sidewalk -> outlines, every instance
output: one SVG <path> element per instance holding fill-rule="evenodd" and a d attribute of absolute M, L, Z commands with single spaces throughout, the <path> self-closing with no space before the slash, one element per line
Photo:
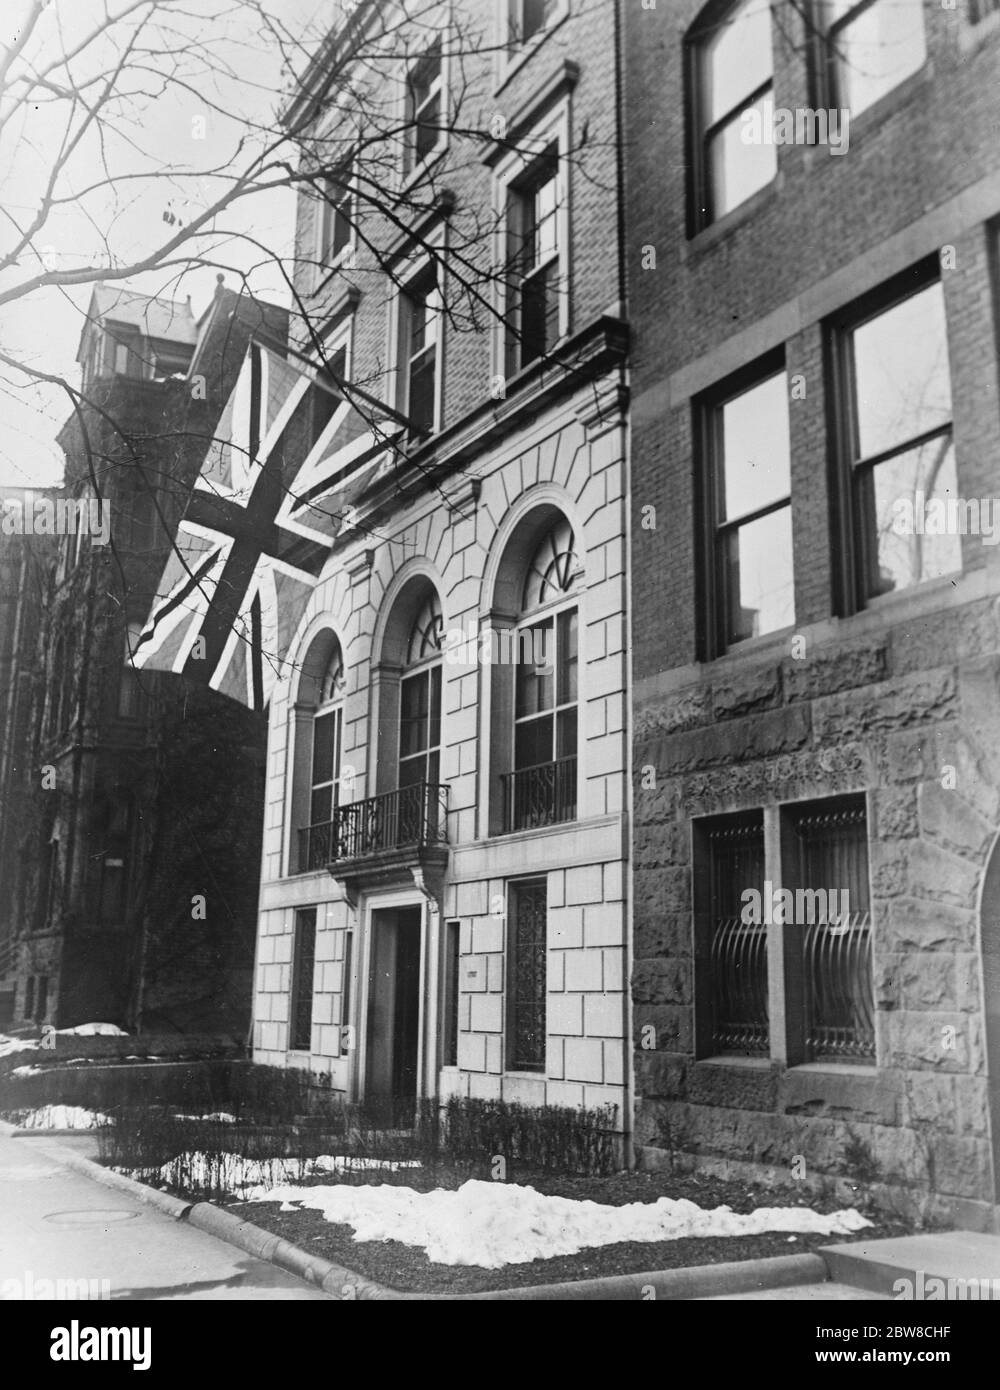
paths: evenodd
<path fill-rule="evenodd" d="M 111 1300 L 330 1300 L 324 1293 L 269 1263 L 245 1253 L 184 1222 L 178 1222 L 126 1192 L 99 1185 L 64 1165 L 52 1140 L 11 1138 L 9 1126 L 0 1127 L 0 1299 L 46 1296 L 43 1280 L 85 1280 L 109 1283 Z"/>

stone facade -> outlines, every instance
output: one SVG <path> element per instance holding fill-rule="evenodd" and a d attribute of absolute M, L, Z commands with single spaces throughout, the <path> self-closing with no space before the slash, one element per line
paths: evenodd
<path fill-rule="evenodd" d="M 976 535 L 961 536 L 961 571 L 861 603 L 844 602 L 845 563 L 837 521 L 833 325 L 862 296 L 937 256 L 945 309 L 959 497 L 994 495 L 999 424 L 994 219 L 1000 211 L 1000 170 L 988 107 L 1000 64 L 1000 32 L 993 21 L 973 26 L 965 8 L 924 8 L 928 63 L 855 119 L 847 154 L 793 145 L 777 148 L 777 177 L 730 213 L 691 236 L 684 164 L 667 156 L 685 141 L 684 39 L 698 20 L 725 15 L 687 3 L 625 12 L 628 259 L 634 350 L 632 374 L 634 798 L 634 1039 L 637 1152 L 645 1164 L 674 1163 L 821 1183 L 882 1183 L 986 1226 L 997 1197 L 994 1153 L 1000 1128 L 995 973 L 997 922 L 981 904 L 1000 821 L 1000 611 L 997 551 Z M 794 927 L 767 927 L 769 1044 L 761 1055 L 714 1054 L 704 1023 L 714 970 L 698 929 L 699 836 L 714 817 L 744 813 L 759 817 L 767 876 L 779 883 L 788 817 L 837 796 L 855 796 L 866 825 L 875 1057 L 810 1062 L 801 1047 Z M 698 583 L 704 568 L 701 402 L 742 368 L 780 350 L 793 391 L 789 409 L 795 625 L 714 653 L 705 649 L 706 611 Z M 813 106 L 805 32 L 790 11 L 772 30 L 774 100 L 779 107 Z"/>
<path fill-rule="evenodd" d="M 562 116 L 569 148 L 594 144 L 563 163 L 571 214 L 562 251 L 571 270 L 561 346 L 494 389 L 497 321 L 489 310 L 472 333 L 447 320 L 437 367 L 443 381 L 440 428 L 362 503 L 334 546 L 291 650 L 291 674 L 272 697 L 255 1007 L 255 1059 L 266 1063 L 310 1066 L 351 1099 L 367 1099 L 386 1087 L 379 1070 L 392 1043 L 382 1027 L 378 934 L 389 913 L 406 913 L 420 944 L 419 1016 L 413 1036 L 416 1093 L 578 1107 L 615 1106 L 615 1127 L 627 1127 L 627 958 L 626 471 L 616 206 L 597 190 L 614 176 L 614 11 L 562 19 L 511 71 L 499 70 L 495 51 L 476 52 L 472 32 L 492 34 L 493 5 L 462 5 L 466 104 L 455 123 L 487 130 L 498 112 L 518 139 Z M 368 863 L 302 865 L 296 837 L 308 823 L 308 781 L 316 706 L 314 653 L 343 654 L 341 816 L 397 793 L 401 682 L 408 634 L 422 602 L 438 603 L 444 632 L 439 780 L 447 795 L 447 850 L 428 863 L 408 853 L 368 854 Z M 504 808 L 504 777 L 513 769 L 513 668 L 460 650 L 449 637 L 516 626 L 533 551 L 548 531 L 568 525 L 574 559 L 562 597 L 578 614 L 579 681 L 572 712 L 577 734 L 572 801 L 516 828 Z M 383 260 L 359 250 L 356 261 L 327 278 L 301 269 L 301 293 L 318 320 L 350 325 L 351 379 L 393 398 L 385 354 L 399 290 Z M 454 130 L 425 200 L 448 188 L 441 210 L 423 221 L 419 243 L 444 245 L 443 275 L 449 276 L 450 218 L 498 205 L 497 167 L 505 153 L 490 140 L 459 139 Z M 544 1048 L 532 1067 L 519 1066 L 513 1050 L 516 897 L 526 883 L 541 889 L 545 938 L 532 957 L 544 998 Z M 309 1036 L 294 1043 L 296 919 L 316 911 Z M 304 197 L 297 224 L 300 253 L 312 245 L 317 203 Z M 364 239 L 384 250 L 399 236 L 367 209 Z M 490 237 L 463 254 L 490 255 Z"/>

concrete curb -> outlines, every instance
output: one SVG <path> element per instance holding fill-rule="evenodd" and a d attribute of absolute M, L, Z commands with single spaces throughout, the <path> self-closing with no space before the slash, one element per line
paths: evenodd
<path fill-rule="evenodd" d="M 209 1202 L 187 1202 L 118 1173 L 53 1142 L 49 1156 L 101 1184 L 120 1190 L 241 1250 L 293 1274 L 339 1301 L 644 1301 L 652 1290 L 654 1299 L 682 1301 L 775 1288 L 826 1282 L 830 1277 L 826 1262 L 819 1254 L 800 1254 L 726 1263 L 470 1293 L 431 1293 L 397 1290 L 369 1280 L 357 1272 L 313 1255 L 280 1237 Z M 0 1132 L 10 1137 L 36 1136 L 46 1131 L 20 1131 L 0 1120 Z"/>
<path fill-rule="evenodd" d="M 186 1217 L 192 1204 L 163 1191 L 150 1187 L 52 1142 L 46 1151 L 46 1144 L 38 1145 L 49 1157 L 105 1186 L 127 1193 L 148 1205 L 155 1207 L 178 1222 Z"/>

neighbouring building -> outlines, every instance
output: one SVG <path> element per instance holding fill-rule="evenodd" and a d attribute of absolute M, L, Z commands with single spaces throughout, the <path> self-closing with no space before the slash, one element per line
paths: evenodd
<path fill-rule="evenodd" d="M 15 889 L 19 877 L 25 780 L 32 765 L 32 710 L 36 706 L 41 678 L 38 660 L 38 636 L 43 624 L 50 568 L 56 541 L 47 535 L 7 534 L 0 523 L 0 1028 L 15 1018 L 17 978 L 17 895 Z M 47 489 L 35 490 L 5 489 L 4 500 L 11 500 L 13 516 L 37 499 L 54 500 L 55 492 Z"/>
<path fill-rule="evenodd" d="M 327 181 L 299 199 L 296 288 L 311 327 L 292 332 L 294 347 L 326 366 L 347 397 L 361 387 L 407 422 L 382 472 L 351 505 L 313 591 L 270 705 L 265 829 L 254 1016 L 255 1059 L 322 1072 L 343 1095 L 367 1101 L 457 1096 L 576 1107 L 614 1106 L 613 1128 L 627 1128 L 627 837 L 625 349 L 619 238 L 616 45 L 617 6 L 470 2 L 398 28 L 375 90 L 349 62 L 353 44 L 384 24 L 387 7 L 363 3 L 337 23 L 286 112 Z M 330 413 L 312 422 L 320 438 Z"/>
<path fill-rule="evenodd" d="M 624 9 L 626 210 L 631 300 L 632 603 L 635 1139 L 642 1164 L 681 1163 L 749 1177 L 880 1182 L 984 1228 L 1000 1200 L 1000 540 L 997 235 L 1000 201 L 995 99 L 1000 73 L 1000 15 L 992 4 L 927 5 L 891 0 L 806 6 L 679 1 Z M 849 911 L 827 911 L 819 891 L 848 893 Z M 781 890 L 793 892 L 788 915 L 765 909 Z"/>
<path fill-rule="evenodd" d="M 78 350 L 86 405 L 68 420 L 59 437 L 67 459 L 62 497 L 81 504 L 77 529 L 49 543 L 44 602 L 33 604 L 33 665 L 38 675 L 29 755 L 20 757 L 13 780 L 4 765 L 5 855 L 13 833 L 19 873 L 3 883 L 11 913 L 9 950 L 16 991 L 13 1019 L 66 1026 L 97 1019 L 146 1030 L 246 1033 L 249 1021 L 263 779 L 264 727 L 259 718 L 174 676 L 136 672 L 129 657 L 179 516 L 252 332 L 284 338 L 287 312 L 225 289 L 221 282 L 206 312 L 196 321 L 189 302 L 178 303 L 105 284 L 94 288 Z"/>

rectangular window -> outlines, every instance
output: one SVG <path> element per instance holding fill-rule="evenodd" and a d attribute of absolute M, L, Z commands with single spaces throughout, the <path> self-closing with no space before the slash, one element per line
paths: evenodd
<path fill-rule="evenodd" d="M 404 149 L 404 175 L 408 176 L 418 169 L 444 142 L 445 132 L 443 128 L 443 65 L 441 40 L 437 39 L 408 71 L 406 83 Z"/>
<path fill-rule="evenodd" d="M 689 83 L 692 105 L 690 116 L 693 182 L 693 232 L 725 215 L 769 183 L 777 173 L 776 145 L 771 141 L 746 142 L 743 136 L 752 115 L 759 130 L 770 130 L 773 110 L 773 67 L 769 0 L 746 0 L 726 8 L 712 8 L 709 22 L 699 25 L 688 38 Z"/>
<path fill-rule="evenodd" d="M 510 1070 L 544 1072 L 546 1055 L 547 937 L 547 880 L 537 879 L 510 884 L 509 897 L 508 944 L 508 1032 L 507 1065 Z"/>
<path fill-rule="evenodd" d="M 349 930 L 344 933 L 344 944 L 342 967 L 342 991 L 341 1012 L 340 1016 L 342 1029 L 350 1026 L 351 1020 L 351 993 L 353 962 L 353 932 Z M 341 1052 L 348 1050 L 343 1033 L 341 1039 Z"/>
<path fill-rule="evenodd" d="M 738 643 L 794 624 L 794 593 L 787 373 L 783 369 L 771 372 L 732 394 L 709 397 L 704 406 L 705 480 L 710 559 L 706 580 L 710 656 Z"/>
<path fill-rule="evenodd" d="M 898 0 L 819 0 L 820 30 L 824 37 L 830 105 L 848 109 L 855 117 L 924 65 L 927 55 L 922 3 L 902 3 Z"/>
<path fill-rule="evenodd" d="M 508 42 L 511 49 L 517 49 L 530 43 L 566 13 L 566 0 L 507 0 L 508 12 Z"/>
<path fill-rule="evenodd" d="M 835 329 L 845 402 L 840 424 L 841 477 L 850 493 L 841 499 L 845 522 L 850 514 L 853 530 L 854 573 L 845 607 L 862 606 L 869 599 L 961 570 L 960 529 L 925 525 L 938 512 L 946 516 L 946 502 L 957 500 L 957 478 L 952 432 L 951 386 L 944 299 L 939 279 L 912 293 L 912 272 L 899 288 L 868 302 L 855 318 L 839 322 Z"/>
<path fill-rule="evenodd" d="M 143 365 L 141 353 L 141 337 L 138 331 L 120 327 L 115 327 L 110 331 L 114 354 L 113 360 L 114 364 L 113 370 L 116 375 L 139 378 L 143 375 Z"/>
<path fill-rule="evenodd" d="M 311 781 L 310 826 L 327 824 L 333 820 L 337 809 L 341 750 L 342 726 L 342 711 L 339 707 L 325 713 L 317 714 L 313 721 L 313 739 Z"/>
<path fill-rule="evenodd" d="M 459 1003 L 460 925 L 459 921 L 450 921 L 445 924 L 444 961 L 444 992 L 442 1016 L 442 1066 L 456 1066 L 458 1061 Z"/>
<path fill-rule="evenodd" d="M 784 814 L 783 860 L 792 868 L 785 878 L 794 886 L 794 950 L 801 955 L 801 969 L 793 967 L 793 975 L 802 977 L 804 1049 L 806 1059 L 821 1062 L 875 1063 L 874 1005 L 866 811 L 864 796 L 851 796 L 790 808 Z"/>
<path fill-rule="evenodd" d="M 557 147 L 551 147 L 534 165 L 529 175 L 510 187 L 507 199 L 507 239 L 506 374 L 512 375 L 550 352 L 562 334 L 561 298 L 564 284 L 561 249 L 561 185 Z"/>
<path fill-rule="evenodd" d="M 48 1007 L 48 992 L 49 980 L 47 975 L 41 975 L 38 979 L 37 997 L 34 1017 L 36 1023 L 44 1023 Z"/>
<path fill-rule="evenodd" d="M 346 161 L 333 177 L 323 180 L 324 201 L 322 207 L 320 233 L 320 258 L 321 266 L 325 271 L 342 262 L 354 242 L 354 195 L 352 187 L 353 166 L 351 161 Z"/>
<path fill-rule="evenodd" d="M 316 921 L 316 907 L 296 910 L 295 916 L 291 1015 L 290 1026 L 290 1050 L 309 1051 L 311 1047 L 311 1033 L 315 955 Z"/>
<path fill-rule="evenodd" d="M 438 426 L 438 400 L 439 354 L 442 321 L 441 300 L 436 268 L 432 267 L 407 285 L 399 300 L 398 393 L 398 409 L 409 419 L 412 436 L 419 437 L 431 434 Z"/>
<path fill-rule="evenodd" d="M 763 816 L 757 813 L 721 817 L 695 824 L 695 899 L 697 958 L 707 962 L 709 975 L 698 986 L 698 1053 L 703 1056 L 732 1055 L 769 1055 L 767 925 L 761 921 L 744 921 L 745 894 L 750 891 L 762 892 L 765 878 Z"/>
<path fill-rule="evenodd" d="M 438 784 L 441 713 L 441 689 L 442 667 L 437 665 L 407 677 L 402 681 L 400 692 L 399 784 L 401 788 L 424 782 L 434 785 Z"/>
<path fill-rule="evenodd" d="M 519 640 L 518 651 L 523 656 L 527 647 L 534 659 L 517 663 L 515 678 L 514 772 L 506 781 L 508 794 L 505 822 L 507 830 L 526 829 L 570 820 L 576 817 L 579 649 L 577 608 L 571 608 L 518 631 L 530 635 L 530 643 Z"/>

